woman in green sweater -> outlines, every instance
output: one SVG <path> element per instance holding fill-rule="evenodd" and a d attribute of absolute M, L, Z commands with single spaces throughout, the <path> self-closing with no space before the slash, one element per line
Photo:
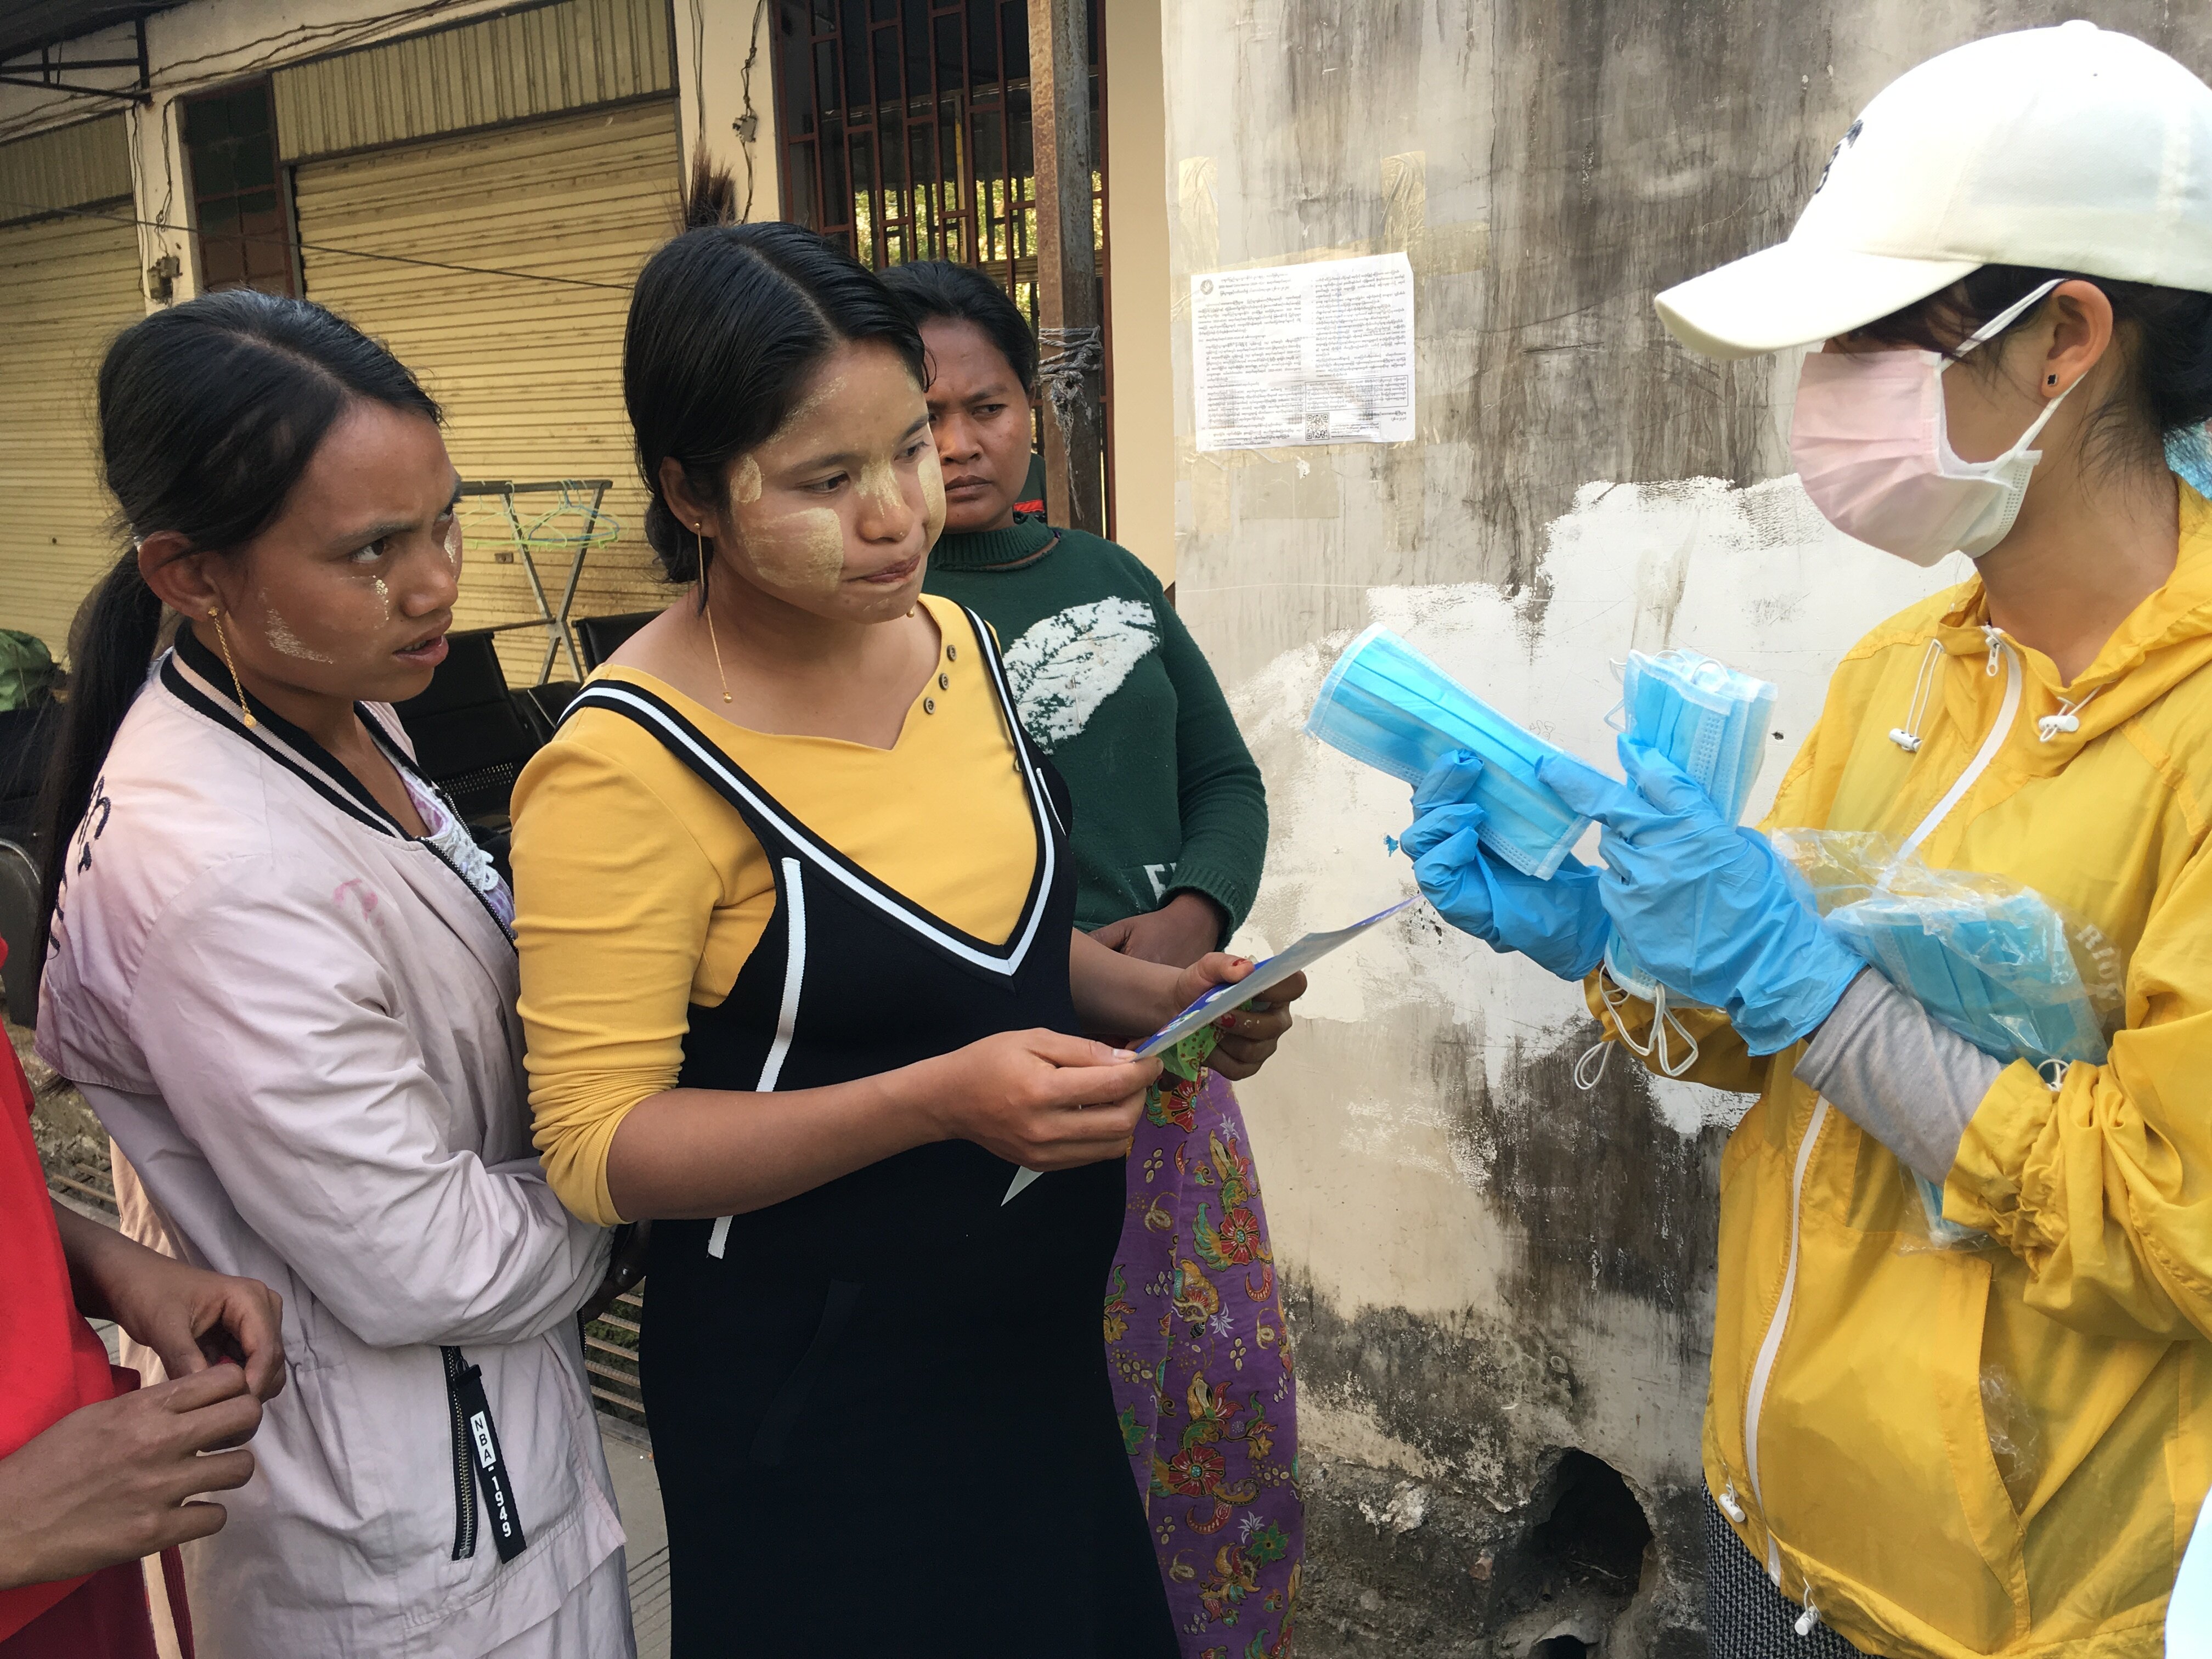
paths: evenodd
<path fill-rule="evenodd" d="M 933 553 L 927 588 L 976 610 L 998 631 L 1024 726 L 1064 776 L 1073 797 L 1079 926 L 1128 955 L 1184 967 L 1225 943 L 1255 899 L 1267 836 L 1264 786 L 1212 672 L 1149 568 L 1118 544 L 1015 510 L 1026 498 L 1037 366 L 1034 334 L 1004 291 L 974 268 L 931 261 L 896 266 L 884 275 L 921 325 L 933 375 L 927 395 L 947 499 L 945 530 Z M 1127 1163 L 1128 1212 L 1104 1303 L 1104 1334 L 1127 1444 L 1146 1501 L 1185 1654 L 1283 1651 L 1293 1617 L 1304 1534 L 1295 1477 L 1295 1389 L 1267 1232 L 1241 1113 L 1229 1085 L 1188 1052 L 1152 1092 Z"/>

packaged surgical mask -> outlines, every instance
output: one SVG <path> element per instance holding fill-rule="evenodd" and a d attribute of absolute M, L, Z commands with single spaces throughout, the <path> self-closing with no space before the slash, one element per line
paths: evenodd
<path fill-rule="evenodd" d="M 1631 738 L 1665 756 L 1700 786 L 1729 821 L 1740 821 L 1765 757 L 1777 687 L 1695 652 L 1676 649 L 1656 653 L 1631 652 L 1623 672 L 1622 728 Z M 1605 963 L 1616 985 L 1633 996 L 1655 1002 L 1659 987 L 1616 932 L 1608 945 Z M 1687 1000 L 1668 994 L 1675 1006 L 1691 1006 Z"/>
<path fill-rule="evenodd" d="M 1779 830 L 1769 837 L 1777 850 L 1806 878 L 1814 903 L 1828 927 L 1946 1027 L 1999 1060 L 2103 1062 L 2122 1012 L 2122 964 L 2118 952 L 2094 925 L 2064 914 L 2022 883 L 1988 872 L 1931 869 L 1915 858 L 1900 857 L 1890 839 L 1870 833 Z M 1979 1236 L 1943 1218 L 1942 1188 L 1916 1176 L 1933 1238 L 1940 1244 L 1973 1243 Z"/>
<path fill-rule="evenodd" d="M 1485 763 L 1473 797 L 1486 814 L 1477 835 L 1484 847 L 1522 872 L 1548 880 L 1586 830 L 1589 821 L 1569 810 L 1555 793 L 1538 781 L 1536 767 L 1544 757 L 1562 752 L 1485 704 L 1394 634 L 1378 625 L 1367 629 L 1345 651 L 1329 672 L 1304 727 L 1309 733 L 1358 760 L 1414 785 L 1444 757 L 1464 748 Z"/>
<path fill-rule="evenodd" d="M 2203 423 L 2178 428 L 2166 434 L 2164 445 L 2167 466 L 2200 495 L 2212 500 L 2212 443 Z"/>

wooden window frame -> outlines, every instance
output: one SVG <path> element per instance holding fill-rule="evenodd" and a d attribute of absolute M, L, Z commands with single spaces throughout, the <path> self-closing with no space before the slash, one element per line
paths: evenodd
<path fill-rule="evenodd" d="M 190 202 L 200 293 L 246 287 L 298 298 L 304 295 L 290 165 L 283 159 L 276 136 L 275 105 L 270 77 L 264 76 L 228 83 L 178 100 L 179 143 L 185 160 L 186 192 Z M 269 153 L 270 182 L 240 187 L 234 178 L 227 188 L 204 190 L 199 174 L 202 155 L 210 141 L 194 142 L 189 133 L 194 110 L 231 100 L 258 88 L 266 113 L 265 138 Z M 251 232 L 244 229 L 244 204 L 264 195 L 274 196 L 274 226 Z M 223 275 L 210 279 L 210 245 L 236 246 L 239 275 L 229 275 L 230 261 L 222 262 Z M 232 229 L 210 232 L 205 228 L 208 210 L 213 206 L 228 207 Z M 253 252 L 281 240 L 282 270 L 270 269 L 271 260 L 257 268 Z"/>

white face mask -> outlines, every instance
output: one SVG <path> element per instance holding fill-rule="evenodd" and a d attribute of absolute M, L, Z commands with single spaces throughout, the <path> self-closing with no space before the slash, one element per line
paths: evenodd
<path fill-rule="evenodd" d="M 1930 351 L 1899 349 L 1863 354 L 1814 352 L 1803 362 L 1793 421 L 1790 447 L 1801 482 L 1825 517 L 1845 534 L 1922 566 L 1932 566 L 1954 550 L 1978 559 L 1999 544 L 2010 532 L 2040 452 L 2028 447 L 2073 387 L 2052 399 L 2011 447 L 1992 460 L 1976 462 L 1960 459 L 1948 441 L 1941 374 L 1955 361 Z M 1995 337 L 2058 285 L 2056 279 L 2038 288 L 1991 319 L 1960 349 L 1960 356 Z"/>

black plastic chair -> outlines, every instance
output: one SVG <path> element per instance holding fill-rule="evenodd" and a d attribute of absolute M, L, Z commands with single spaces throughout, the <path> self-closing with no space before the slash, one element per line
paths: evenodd
<path fill-rule="evenodd" d="M 0 711 L 0 836 L 27 848 L 32 846 L 35 804 L 63 714 L 62 705 L 49 700 L 34 708 Z"/>
<path fill-rule="evenodd" d="M 498 860 L 504 873 L 512 790 L 520 769 L 544 740 L 545 727 L 523 712 L 537 707 L 526 696 L 510 692 L 497 657 L 492 629 L 449 633 L 447 655 L 424 692 L 395 708 L 416 747 L 418 768 L 451 798 L 475 838 Z"/>
<path fill-rule="evenodd" d="M 581 686 L 574 680 L 548 681 L 514 694 L 531 702 L 544 722 L 546 739 L 550 740 L 552 730 L 558 726 L 568 705 L 579 693 Z"/>
<path fill-rule="evenodd" d="M 572 624 L 586 672 L 595 670 L 616 652 L 627 639 L 661 613 L 658 611 L 577 618 Z"/>
<path fill-rule="evenodd" d="M 6 943 L 6 961 L 0 968 L 0 990 L 4 990 L 9 1020 L 26 1027 L 35 1026 L 37 1015 L 33 971 L 33 939 L 38 921 L 41 885 L 39 868 L 29 853 L 15 841 L 0 840 L 0 939 Z"/>

